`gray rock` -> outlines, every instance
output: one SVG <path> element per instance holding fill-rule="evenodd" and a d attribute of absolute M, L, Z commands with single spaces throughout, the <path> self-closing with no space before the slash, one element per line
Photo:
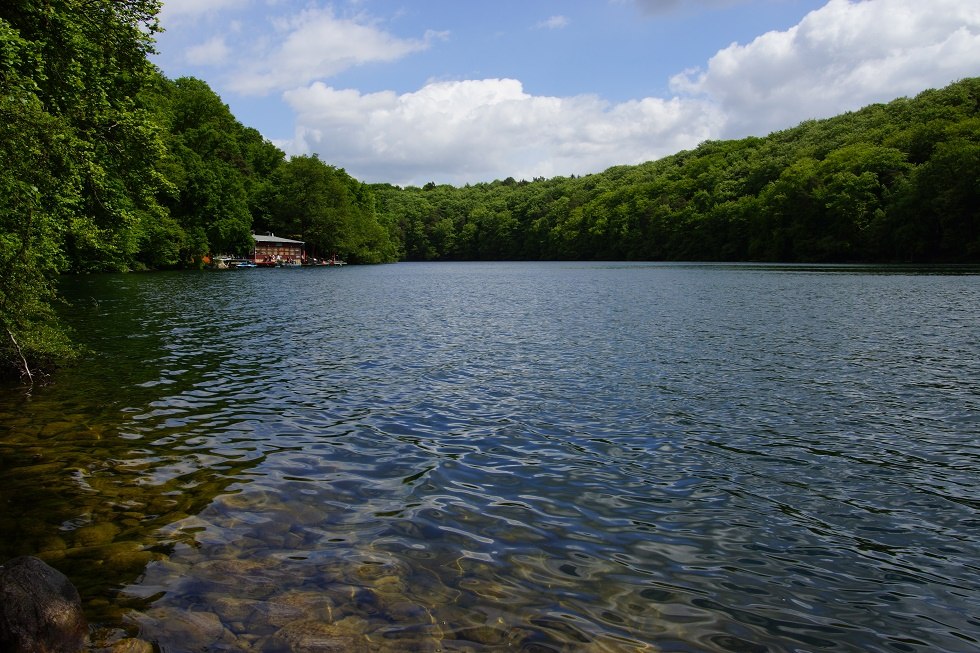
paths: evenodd
<path fill-rule="evenodd" d="M 36 557 L 24 556 L 9 560 L 0 570 L 0 651 L 12 653 L 76 653 L 84 648 L 87 637 L 87 627 L 77 590 L 65 576 Z"/>

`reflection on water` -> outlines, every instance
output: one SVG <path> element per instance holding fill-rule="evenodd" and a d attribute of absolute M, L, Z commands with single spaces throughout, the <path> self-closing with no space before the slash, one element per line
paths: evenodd
<path fill-rule="evenodd" d="M 160 650 L 571 651 L 963 651 L 978 646 L 980 479 L 980 286 L 974 272 L 914 274 L 912 270 L 752 266 L 541 264 L 403 264 L 340 270 L 272 270 L 89 277 L 67 280 L 72 319 L 95 355 L 27 398 L 13 391 L 0 402 L 0 558 L 34 552 L 65 571 L 79 587 L 97 629 L 93 651 L 131 633 L 156 643 Z"/>

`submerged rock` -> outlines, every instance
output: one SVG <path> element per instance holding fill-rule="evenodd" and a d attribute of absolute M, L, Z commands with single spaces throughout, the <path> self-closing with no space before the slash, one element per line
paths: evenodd
<path fill-rule="evenodd" d="M 114 644 L 111 649 L 111 653 L 153 653 L 153 646 L 147 641 L 135 638 L 126 638 Z"/>
<path fill-rule="evenodd" d="M 216 614 L 204 611 L 191 611 L 168 607 L 158 607 L 136 618 L 140 628 L 140 638 L 148 641 L 179 642 L 184 651 L 237 650 L 236 637 L 226 629 Z"/>
<path fill-rule="evenodd" d="M 111 523 L 103 522 L 104 523 L 95 524 L 82 527 L 75 531 L 74 536 L 76 547 L 91 547 L 102 546 L 111 543 L 120 531 L 119 527 Z"/>
<path fill-rule="evenodd" d="M 0 651 L 7 653 L 77 653 L 85 645 L 87 626 L 82 610 L 79 594 L 68 578 L 36 557 L 24 556 L 8 561 L 0 570 Z"/>
<path fill-rule="evenodd" d="M 333 623 L 326 623 L 313 620 L 299 620 L 286 625 L 276 635 L 277 639 L 287 643 L 294 653 L 367 653 L 370 649 L 366 635 L 366 622 L 353 616 Z"/>

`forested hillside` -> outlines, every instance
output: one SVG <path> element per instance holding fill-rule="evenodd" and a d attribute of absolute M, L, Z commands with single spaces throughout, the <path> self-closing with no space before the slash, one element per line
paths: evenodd
<path fill-rule="evenodd" d="M 164 212 L 160 219 L 147 221 L 147 237 L 137 256 L 138 261 L 153 268 L 192 265 L 211 253 L 246 254 L 252 249 L 251 233 L 268 231 L 305 240 L 309 248 L 318 252 L 341 252 L 354 263 L 390 262 L 397 259 L 397 249 L 374 213 L 374 201 L 367 186 L 314 156 L 286 159 L 284 153 L 257 132 L 240 124 L 206 82 L 188 77 L 171 81 L 156 73 L 139 99 L 152 112 L 165 146 L 159 167 L 169 186 L 156 197 Z"/>
<path fill-rule="evenodd" d="M 168 80 L 149 61 L 160 3 L 156 0 L 27 0 L 0 7 L 0 372 L 12 372 L 30 380 L 34 373 L 72 356 L 71 344 L 53 311 L 55 281 L 61 273 L 198 267 L 209 253 L 246 254 L 251 248 L 251 233 L 268 231 L 304 240 L 313 254 L 339 253 L 353 263 L 424 260 L 569 259 L 950 262 L 980 261 L 980 79 L 968 79 L 949 87 L 759 138 L 704 143 L 696 149 L 642 165 L 617 167 L 586 177 L 497 181 L 458 188 L 429 184 L 422 188 L 365 184 L 314 156 L 288 157 L 256 131 L 241 124 L 206 82 L 189 78 Z"/>
<path fill-rule="evenodd" d="M 618 167 L 590 176 L 528 181 L 507 180 L 458 188 L 430 184 L 420 189 L 375 185 L 382 218 L 397 222 L 407 258 L 414 260 L 523 259 L 698 260 L 816 262 L 980 262 L 980 79 L 974 79 L 822 121 L 811 121 L 764 138 L 705 142 L 696 149 L 640 165 Z"/>

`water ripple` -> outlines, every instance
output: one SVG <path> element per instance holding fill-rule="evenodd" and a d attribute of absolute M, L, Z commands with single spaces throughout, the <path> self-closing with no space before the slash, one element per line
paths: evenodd
<path fill-rule="evenodd" d="M 127 614 L 89 609 L 171 650 L 180 646 L 302 651 L 304 636 L 365 643 L 369 650 L 840 651 L 960 651 L 979 646 L 977 615 L 980 431 L 980 290 L 974 277 L 742 266 L 475 264 L 85 278 L 73 289 L 80 297 L 99 295 L 99 308 L 73 315 L 100 358 L 25 408 L 4 408 L 2 451 L 9 506 L 29 505 L 23 482 L 39 472 L 66 479 L 42 503 L 47 513 L 19 544 L 62 561 L 94 602 L 110 596 Z M 85 578 L 94 555 L 117 573 Z M 58 461 L 31 458 L 45 447 Z"/>

